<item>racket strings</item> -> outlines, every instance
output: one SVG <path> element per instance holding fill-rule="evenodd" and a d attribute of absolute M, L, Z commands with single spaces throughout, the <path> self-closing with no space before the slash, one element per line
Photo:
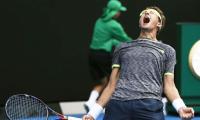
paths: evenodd
<path fill-rule="evenodd" d="M 34 119 L 38 119 L 42 120 L 42 119 L 46 120 L 47 116 L 48 116 L 48 112 L 46 106 L 38 100 L 33 98 L 29 96 L 12 96 L 7 103 L 6 107 L 6 111 L 8 116 L 11 120 L 24 120 L 28 119 L 30 120 L 31 118 Z"/>

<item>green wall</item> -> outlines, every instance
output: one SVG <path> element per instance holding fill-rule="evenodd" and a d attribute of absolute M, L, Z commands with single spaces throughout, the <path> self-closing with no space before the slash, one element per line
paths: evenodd
<path fill-rule="evenodd" d="M 179 80 L 181 81 L 180 86 L 181 94 L 186 97 L 195 96 L 196 96 L 200 97 L 200 79 L 199 79 L 193 75 L 189 68 L 188 58 L 190 50 L 192 46 L 196 42 L 199 40 L 200 40 L 200 24 L 194 23 L 181 23 L 183 24 L 178 24 L 178 29 L 180 29 L 179 33 L 180 37 L 180 41 L 176 44 L 179 45 L 180 43 L 180 51 L 178 59 L 180 66 L 179 70 L 177 71 L 181 73 L 179 78 L 177 75 L 177 80 Z"/>

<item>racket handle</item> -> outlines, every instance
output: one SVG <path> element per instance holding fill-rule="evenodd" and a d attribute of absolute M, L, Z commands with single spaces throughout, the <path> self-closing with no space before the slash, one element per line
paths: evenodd
<path fill-rule="evenodd" d="M 69 120 L 66 118 L 56 118 L 56 120 Z"/>
<path fill-rule="evenodd" d="M 56 120 L 68 120 L 67 116 L 61 115 L 60 114 L 58 119 L 57 117 Z"/>
<path fill-rule="evenodd" d="M 68 117 L 64 116 L 56 119 L 57 120 L 82 120 L 82 118 L 73 117 L 69 116 Z"/>

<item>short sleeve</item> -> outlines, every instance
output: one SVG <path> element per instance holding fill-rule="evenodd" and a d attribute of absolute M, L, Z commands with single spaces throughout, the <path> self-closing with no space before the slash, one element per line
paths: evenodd
<path fill-rule="evenodd" d="M 165 64 L 165 74 L 174 74 L 174 72 L 176 61 L 176 53 L 174 49 L 172 47 L 171 50 L 170 48 L 168 52 L 167 52 Z"/>
<path fill-rule="evenodd" d="M 112 63 L 112 68 L 114 68 L 118 67 L 119 69 L 120 65 L 120 47 L 118 47 L 120 46 L 116 47 L 113 54 Z"/>

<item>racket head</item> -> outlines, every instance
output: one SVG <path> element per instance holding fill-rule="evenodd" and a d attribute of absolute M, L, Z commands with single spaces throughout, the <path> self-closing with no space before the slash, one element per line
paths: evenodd
<path fill-rule="evenodd" d="M 48 118 L 48 109 L 45 103 L 44 103 L 39 99 L 33 96 L 25 94 L 17 94 L 8 98 L 8 100 L 6 102 L 5 109 L 7 117 L 11 120 L 34 120 L 32 119 L 47 120 Z"/>

